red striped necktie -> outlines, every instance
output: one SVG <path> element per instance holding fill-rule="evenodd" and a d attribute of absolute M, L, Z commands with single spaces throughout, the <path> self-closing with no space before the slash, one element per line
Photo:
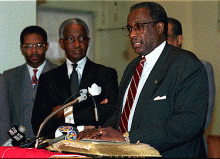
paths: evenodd
<path fill-rule="evenodd" d="M 32 77 L 32 85 L 35 86 L 36 85 L 38 81 L 36 75 L 36 74 L 38 70 L 39 69 L 35 69 L 33 70 L 34 74 Z"/>
<path fill-rule="evenodd" d="M 127 96 L 127 97 L 123 111 L 121 117 L 119 125 L 119 131 L 121 131 L 123 133 L 128 132 L 128 123 L 130 112 L 131 109 L 135 98 L 139 82 L 143 69 L 144 65 L 145 60 L 146 61 L 145 57 L 142 57 L 141 61 L 140 61 L 136 67 L 136 69 L 131 81 Z"/>

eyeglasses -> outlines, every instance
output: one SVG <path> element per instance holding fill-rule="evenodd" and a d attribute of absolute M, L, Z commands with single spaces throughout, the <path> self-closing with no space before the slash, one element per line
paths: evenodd
<path fill-rule="evenodd" d="M 133 26 L 135 27 L 132 27 L 128 26 L 122 27 L 122 31 L 125 36 L 129 37 L 132 30 L 133 28 L 137 34 L 142 34 L 144 32 L 144 28 L 146 24 L 154 23 L 156 22 L 149 22 L 147 23 L 137 23 Z"/>
<path fill-rule="evenodd" d="M 46 45 L 41 43 L 36 43 L 38 44 L 23 44 L 21 45 L 22 47 L 23 48 L 27 51 L 31 50 L 33 47 L 36 47 L 34 48 L 40 51 L 43 51 Z"/>
<path fill-rule="evenodd" d="M 68 43 L 72 43 L 76 41 L 74 40 L 78 39 L 79 42 L 84 43 L 86 43 L 84 42 L 88 40 L 88 36 L 83 34 L 84 35 L 80 35 L 77 37 L 70 36 L 63 39 Z"/>

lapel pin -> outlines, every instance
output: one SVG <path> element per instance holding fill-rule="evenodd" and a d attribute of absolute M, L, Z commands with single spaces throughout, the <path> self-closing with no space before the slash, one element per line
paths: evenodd
<path fill-rule="evenodd" d="M 155 79 L 154 84 L 157 84 L 157 80 L 156 81 Z"/>

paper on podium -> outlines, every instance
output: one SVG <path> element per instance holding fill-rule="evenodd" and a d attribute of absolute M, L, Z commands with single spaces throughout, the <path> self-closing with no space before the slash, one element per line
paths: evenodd
<path fill-rule="evenodd" d="M 100 140 L 81 140 L 73 141 L 67 140 L 63 140 L 48 147 L 47 148 L 48 150 L 60 152 L 75 153 L 96 157 L 147 157 L 162 157 L 159 152 L 154 148 L 147 144 L 140 143 L 138 144 L 131 144 L 124 142 L 112 142 Z"/>

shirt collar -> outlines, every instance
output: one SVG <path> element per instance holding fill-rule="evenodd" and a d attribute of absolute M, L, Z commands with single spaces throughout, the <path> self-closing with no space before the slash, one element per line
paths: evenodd
<path fill-rule="evenodd" d="M 38 70 L 36 74 L 38 80 L 41 73 L 42 72 L 44 67 L 46 64 L 46 59 L 38 68 L 34 68 L 27 64 L 27 67 L 29 71 L 31 78 L 34 74 L 33 70 L 35 69 L 39 69 Z"/>
<path fill-rule="evenodd" d="M 76 69 L 78 73 L 80 73 L 81 76 L 83 71 L 83 70 L 85 66 L 87 59 L 86 55 L 84 58 L 77 62 L 77 68 Z M 67 58 L 66 57 L 66 62 L 68 71 L 68 75 L 70 75 L 72 72 L 72 66 L 73 62 L 72 62 Z"/>
<path fill-rule="evenodd" d="M 154 65 L 158 59 L 162 52 L 166 44 L 166 41 L 163 42 L 163 43 L 156 47 L 153 51 L 146 55 L 145 54 L 146 61 L 148 65 Z"/>

